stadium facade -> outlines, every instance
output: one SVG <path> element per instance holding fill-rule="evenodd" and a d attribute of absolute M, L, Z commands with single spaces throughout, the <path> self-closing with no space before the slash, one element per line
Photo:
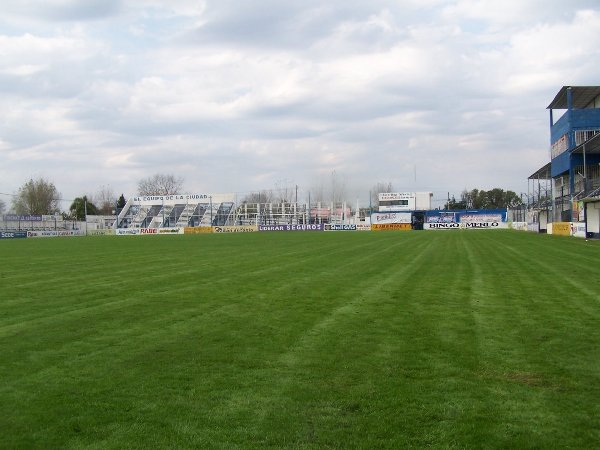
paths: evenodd
<path fill-rule="evenodd" d="M 550 126 L 550 135 L 549 162 L 528 177 L 528 226 L 531 231 L 549 232 L 554 228 L 564 228 L 569 225 L 572 235 L 574 228 L 587 237 L 600 238 L 600 86 L 563 86 L 548 106 Z"/>

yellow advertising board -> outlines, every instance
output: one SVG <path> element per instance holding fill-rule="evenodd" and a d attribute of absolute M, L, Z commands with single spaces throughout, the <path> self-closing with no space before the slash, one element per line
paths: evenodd
<path fill-rule="evenodd" d="M 571 234 L 571 226 L 570 222 L 554 222 L 552 225 L 552 234 L 556 235 L 565 236 L 570 236 Z"/>
<path fill-rule="evenodd" d="M 259 227 L 255 225 L 253 226 L 245 226 L 239 225 L 241 226 L 217 226 L 213 227 L 213 233 L 236 233 L 257 232 Z"/>
<path fill-rule="evenodd" d="M 184 234 L 199 234 L 212 233 L 213 231 L 212 227 L 185 227 L 184 230 Z"/>
<path fill-rule="evenodd" d="M 87 231 L 87 235 L 92 236 L 98 236 L 115 235 L 115 233 L 114 229 L 100 229 L 98 230 L 89 230 Z"/>
<path fill-rule="evenodd" d="M 385 224 L 372 224 L 370 228 L 374 231 L 387 231 L 391 230 L 398 231 L 403 231 L 412 230 L 412 227 L 410 223 L 387 223 Z"/>

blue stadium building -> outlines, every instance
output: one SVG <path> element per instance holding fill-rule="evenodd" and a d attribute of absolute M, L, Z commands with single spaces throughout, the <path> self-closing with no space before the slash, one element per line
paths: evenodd
<path fill-rule="evenodd" d="M 539 169 L 530 176 L 530 207 L 539 214 L 542 230 L 544 221 L 553 222 L 587 223 L 587 234 L 597 237 L 600 233 L 600 86 L 563 86 L 547 108 L 550 113 L 550 162 Z"/>

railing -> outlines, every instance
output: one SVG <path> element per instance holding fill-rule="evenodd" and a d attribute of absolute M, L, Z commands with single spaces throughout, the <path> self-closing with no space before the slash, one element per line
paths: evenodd
<path fill-rule="evenodd" d="M 575 145 L 577 146 L 582 144 L 590 139 L 597 134 L 600 133 L 600 130 L 578 130 L 580 131 L 575 131 Z"/>

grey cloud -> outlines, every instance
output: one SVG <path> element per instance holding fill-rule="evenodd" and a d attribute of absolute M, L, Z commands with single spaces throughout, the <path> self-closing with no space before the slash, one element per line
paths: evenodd
<path fill-rule="evenodd" d="M 222 45 L 227 43 L 245 46 L 260 46 L 264 48 L 299 48 L 306 49 L 332 33 L 338 25 L 346 21 L 364 20 L 373 14 L 379 13 L 381 8 L 390 7 L 390 3 L 385 1 L 363 2 L 359 1 L 335 2 L 308 1 L 300 3 L 281 2 L 274 0 L 267 0 L 258 5 L 254 3 L 243 3 L 232 1 L 210 2 L 204 17 L 205 23 L 185 37 L 192 42 Z M 376 37 L 372 31 L 362 30 L 362 41 Z"/>
<path fill-rule="evenodd" d="M 56 21 L 79 21 L 96 20 L 118 15 L 122 7 L 122 0 L 88 0 L 84 1 L 78 0 L 61 1 L 51 0 L 23 0 L 3 5 L 0 10 L 14 15 L 18 17 L 35 18 L 39 20 Z"/>

